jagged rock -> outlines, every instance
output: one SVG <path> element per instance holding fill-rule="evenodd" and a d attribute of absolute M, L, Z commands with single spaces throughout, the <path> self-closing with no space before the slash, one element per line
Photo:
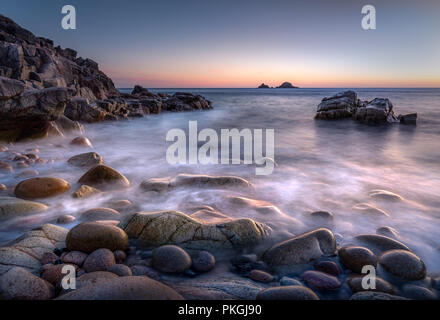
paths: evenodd
<path fill-rule="evenodd" d="M 67 229 L 54 225 L 46 224 L 41 227 L 27 232 L 15 240 L 8 244 L 8 246 L 0 247 L 0 275 L 6 272 L 15 266 L 19 266 L 34 274 L 38 274 L 41 267 L 41 263 L 40 261 L 46 252 L 51 252 L 56 248 L 64 247 L 66 235 L 68 231 Z"/>
<path fill-rule="evenodd" d="M 318 105 L 317 112 L 315 118 L 320 119 L 336 119 L 347 118 L 352 117 L 358 105 L 359 101 L 356 92 L 352 91 L 345 91 L 337 94 L 333 96 L 323 98 L 321 103 Z"/>
<path fill-rule="evenodd" d="M 335 253 L 336 249 L 336 241 L 334 235 L 330 230 L 324 228 L 321 228 L 305 233 L 274 245 L 263 254 L 263 261 L 276 270 L 281 273 L 289 271 L 294 271 L 298 270 L 314 260 L 319 258 L 324 255 L 330 255 Z"/>
<path fill-rule="evenodd" d="M 229 249 L 255 246 L 269 235 L 270 229 L 266 226 L 251 219 L 233 219 L 229 221 L 221 223 L 204 223 L 192 218 L 181 212 L 177 211 L 158 211 L 154 212 L 139 212 L 128 216 L 118 225 L 127 232 L 128 236 L 135 239 L 138 245 L 146 247 L 155 247 L 167 244 L 175 244 L 190 249 L 202 250 L 219 249 Z"/>
<path fill-rule="evenodd" d="M 72 197 L 75 198 L 85 198 L 93 196 L 98 194 L 102 192 L 101 191 L 95 188 L 85 185 L 81 185 L 76 191 L 72 193 Z"/>
<path fill-rule="evenodd" d="M 393 106 L 390 100 L 385 98 L 376 98 L 368 103 L 364 106 L 361 106 L 357 108 L 354 114 L 354 119 L 360 121 L 368 123 L 389 123 L 398 122 L 393 110 Z"/>
<path fill-rule="evenodd" d="M 131 95 L 135 95 L 151 97 L 155 97 L 156 95 L 152 93 L 145 88 L 139 85 L 135 85 L 134 89 L 132 90 Z"/>
<path fill-rule="evenodd" d="M 18 96 L 24 92 L 25 86 L 23 82 L 21 81 L 16 80 L 0 76 L 0 100 L 5 100 Z"/>
<path fill-rule="evenodd" d="M 182 111 L 201 110 L 212 109 L 211 102 L 200 95 L 196 95 L 189 93 L 177 92 L 164 101 L 163 104 L 162 109 L 168 111 Z"/>

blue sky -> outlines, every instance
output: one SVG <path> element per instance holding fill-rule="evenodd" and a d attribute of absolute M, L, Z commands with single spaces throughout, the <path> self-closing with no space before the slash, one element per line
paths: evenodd
<path fill-rule="evenodd" d="M 347 0 L 343 1 L 263 1 L 259 0 L 149 1 L 59 1 L 55 0 L 37 1 L 15 0 L 1 2 L 0 11 L 37 35 L 50 38 L 63 47 L 72 47 L 82 56 L 96 60 L 103 71 L 113 78 L 118 87 L 127 87 L 139 83 L 147 87 L 254 87 L 262 82 L 275 86 L 286 80 L 303 87 L 440 87 L 440 0 L 398 1 Z M 366 4 L 375 5 L 377 13 L 377 29 L 366 31 L 361 28 L 361 7 Z M 63 30 L 60 23 L 62 18 L 61 9 L 64 4 L 74 5 L 77 12 L 77 30 Z"/>

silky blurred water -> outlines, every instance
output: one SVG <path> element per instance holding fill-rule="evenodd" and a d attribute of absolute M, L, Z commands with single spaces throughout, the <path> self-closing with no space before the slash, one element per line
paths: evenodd
<path fill-rule="evenodd" d="M 341 235 L 344 243 L 350 243 L 352 237 L 361 233 L 375 233 L 378 227 L 391 226 L 399 232 L 399 239 L 421 256 L 430 271 L 440 271 L 440 162 L 440 89 L 355 89 L 361 99 L 370 100 L 376 97 L 388 97 L 393 103 L 397 113 L 418 112 L 418 126 L 391 125 L 387 126 L 369 126 L 348 120 L 326 122 L 314 120 L 315 109 L 323 97 L 332 95 L 343 89 L 178 89 L 201 94 L 213 102 L 214 110 L 179 113 L 165 113 L 132 120 L 85 125 L 86 135 L 92 142 L 95 151 L 101 155 L 107 164 L 126 175 L 133 185 L 129 190 L 116 192 L 91 200 L 75 200 L 65 196 L 43 201 L 51 205 L 51 210 L 42 216 L 42 220 L 50 221 L 60 214 L 78 214 L 89 208 L 97 207 L 109 199 L 130 199 L 142 210 L 178 209 L 184 211 L 191 206 L 199 204 L 211 205 L 234 217 L 250 217 L 270 223 L 275 232 L 287 235 L 307 231 L 318 226 L 307 217 L 308 213 L 318 210 L 331 211 L 335 217 L 331 230 Z M 277 164 L 272 175 L 255 176 L 255 165 L 171 165 L 166 162 L 166 149 L 171 144 L 164 139 L 170 128 L 180 128 L 187 132 L 190 120 L 198 121 L 198 129 L 211 128 L 219 132 L 223 128 L 275 129 L 275 160 Z M 178 189 L 165 195 L 156 196 L 141 192 L 138 187 L 142 180 L 155 177 L 171 177 L 179 173 L 198 173 L 238 175 L 250 180 L 255 188 L 248 190 L 224 190 Z M 10 148 L 18 151 L 35 146 L 39 148 L 41 157 L 55 160 L 55 164 L 37 167 L 41 176 L 55 176 L 68 180 L 74 190 L 77 180 L 85 171 L 67 165 L 66 159 L 85 150 L 67 145 L 72 137 L 67 137 L 17 145 Z M 287 215 L 300 221 L 299 226 L 281 214 L 262 214 L 252 210 L 240 209 L 228 205 L 227 198 L 231 195 L 239 195 L 271 202 Z M 383 189 L 397 193 L 405 199 L 400 202 L 379 201 L 369 198 L 368 193 L 375 189 Z M 355 211 L 352 206 L 361 203 L 368 203 L 388 212 L 390 217 L 373 217 Z M 0 240 L 11 239 L 26 228 L 23 224 L 3 223 L 0 232 Z M 19 182 L 18 172 L 0 178 L 0 182 L 9 185 Z M 178 90 L 151 90 L 172 93 Z"/>

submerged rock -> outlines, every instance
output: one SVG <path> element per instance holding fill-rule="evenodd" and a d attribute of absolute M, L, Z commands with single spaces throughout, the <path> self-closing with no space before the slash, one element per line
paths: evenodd
<path fill-rule="evenodd" d="M 417 113 L 413 113 L 409 114 L 401 115 L 398 116 L 398 120 L 399 120 L 401 124 L 414 125 L 416 125 L 417 121 Z"/>
<path fill-rule="evenodd" d="M 128 216 L 121 222 L 120 227 L 127 232 L 130 237 L 134 238 L 139 245 L 147 247 L 155 247 L 167 244 L 174 244 L 182 246 L 186 248 L 202 250 L 219 249 L 227 249 L 248 247 L 256 245 L 269 236 L 270 229 L 263 224 L 250 219 L 235 219 L 222 223 L 204 223 L 193 218 L 179 211 L 157 211 L 155 212 L 139 212 Z"/>
<path fill-rule="evenodd" d="M 48 208 L 47 206 L 41 203 L 21 199 L 13 197 L 0 197 L 0 220 L 4 220 L 33 214 L 42 212 L 47 210 Z"/>
<path fill-rule="evenodd" d="M 105 248 L 113 251 L 116 250 L 124 250 L 128 248 L 128 236 L 123 230 L 115 226 L 102 224 L 95 222 L 85 222 L 76 226 L 69 231 L 66 237 L 66 245 L 69 251 L 81 251 L 86 253 L 90 253 L 98 249 Z"/>
<path fill-rule="evenodd" d="M 391 250 L 386 252 L 380 256 L 379 261 L 380 265 L 384 267 L 384 269 L 393 275 L 399 278 L 412 281 L 420 280 L 425 278 L 426 274 L 426 269 L 425 265 L 421 259 L 413 253 L 405 250 Z"/>
<path fill-rule="evenodd" d="M 366 291 L 362 291 L 354 294 L 350 297 L 350 300 L 408 300 L 406 298 L 381 292 Z"/>
<path fill-rule="evenodd" d="M 308 264 L 314 260 L 319 258 L 324 255 L 330 255 L 335 253 L 336 249 L 336 241 L 333 234 L 329 229 L 321 228 L 300 235 L 279 243 L 275 245 L 264 253 L 263 259 L 269 266 L 277 269 L 294 270 L 302 265 Z"/>
<path fill-rule="evenodd" d="M 103 164 L 103 158 L 98 154 L 94 152 L 87 152 L 89 153 L 85 153 L 73 156 L 74 157 L 69 158 L 67 162 L 71 165 L 77 167 L 93 167 L 97 165 Z"/>
<path fill-rule="evenodd" d="M 78 182 L 98 188 L 101 188 L 105 190 L 111 189 L 124 188 L 128 188 L 130 185 L 130 183 L 126 177 L 114 169 L 110 167 L 103 165 L 97 165 L 85 173 L 78 181 Z"/>
<path fill-rule="evenodd" d="M 376 199 L 393 201 L 398 202 L 398 201 L 402 201 L 403 199 L 401 196 L 395 193 L 385 190 L 372 190 L 369 194 L 370 197 Z"/>
<path fill-rule="evenodd" d="M 63 193 L 69 190 L 70 186 L 68 182 L 60 178 L 40 177 L 25 180 L 19 183 L 15 188 L 15 195 L 20 198 L 28 199 L 32 199 L 45 198 L 55 196 Z"/>

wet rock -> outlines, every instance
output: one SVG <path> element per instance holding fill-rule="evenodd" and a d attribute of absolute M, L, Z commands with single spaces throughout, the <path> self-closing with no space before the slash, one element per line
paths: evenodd
<path fill-rule="evenodd" d="M 215 257 L 210 253 L 206 251 L 199 251 L 191 257 L 192 263 L 192 269 L 197 272 L 200 273 L 208 272 L 213 269 L 214 269 L 215 265 Z"/>
<path fill-rule="evenodd" d="M 440 291 L 440 277 L 433 277 L 431 280 L 431 284 L 433 288 Z"/>
<path fill-rule="evenodd" d="M 39 175 L 38 171 L 34 170 L 26 170 L 22 172 L 16 177 L 21 178 L 28 178 L 37 177 Z"/>
<path fill-rule="evenodd" d="M 2 161 L 0 161 L 0 173 L 10 173 L 14 171 L 13 167 L 10 163 Z"/>
<path fill-rule="evenodd" d="M 376 199 L 392 201 L 396 202 L 401 201 L 404 199 L 399 195 L 389 191 L 385 190 L 373 190 L 369 193 L 369 197 Z"/>
<path fill-rule="evenodd" d="M 92 145 L 89 139 L 85 137 L 76 137 L 69 143 L 72 145 L 77 146 L 88 147 L 92 147 Z"/>
<path fill-rule="evenodd" d="M 123 211 L 129 208 L 133 205 L 131 201 L 127 200 L 115 200 L 107 202 L 108 207 L 118 211 Z"/>
<path fill-rule="evenodd" d="M 335 262 L 331 261 L 321 261 L 314 264 L 314 266 L 315 270 L 327 273 L 331 275 L 337 276 L 341 274 L 342 272 L 340 268 Z"/>
<path fill-rule="evenodd" d="M 157 271 L 150 267 L 143 265 L 133 265 L 131 268 L 131 269 L 133 276 L 146 276 L 150 278 L 158 281 L 161 279 L 160 275 Z"/>
<path fill-rule="evenodd" d="M 83 153 L 72 157 L 67 160 L 68 163 L 73 166 L 83 168 L 93 167 L 97 165 L 103 164 L 103 158 L 98 154 L 94 152 L 89 152 L 87 153 Z"/>
<path fill-rule="evenodd" d="M 131 185 L 127 178 L 120 173 L 113 169 L 107 166 L 103 165 L 97 165 L 88 171 L 80 178 L 78 182 L 84 184 L 99 188 L 106 190 L 110 189 L 127 188 Z"/>
<path fill-rule="evenodd" d="M 45 205 L 37 202 L 24 200 L 18 198 L 12 197 L 0 197 L 0 220 L 4 220 L 13 218 L 21 216 L 27 216 L 35 213 L 39 213 L 47 210 L 49 208 Z"/>
<path fill-rule="evenodd" d="M 280 283 L 281 286 L 301 286 L 303 285 L 299 280 L 285 276 L 281 278 Z"/>
<path fill-rule="evenodd" d="M 370 288 L 364 289 L 362 285 L 363 276 L 353 276 L 347 280 L 347 282 L 350 288 L 354 293 L 362 291 L 368 291 L 381 292 L 390 294 L 394 294 L 394 289 L 392 285 L 387 281 L 379 277 L 375 277 L 375 289 Z M 368 281 L 367 285 L 371 285 L 371 281 Z"/>
<path fill-rule="evenodd" d="M 416 125 L 417 121 L 417 113 L 410 113 L 412 114 L 399 115 L 398 120 L 399 118 L 400 124 L 412 125 Z"/>
<path fill-rule="evenodd" d="M 423 287 L 416 285 L 410 284 L 406 284 L 402 287 L 403 295 L 406 297 L 410 299 L 417 300 L 437 300 L 437 295 L 432 291 L 424 287 Z"/>
<path fill-rule="evenodd" d="M 146 247 L 155 247 L 166 244 L 177 244 L 189 249 L 200 250 L 229 249 L 248 247 L 256 245 L 263 240 L 269 235 L 270 229 L 263 224 L 254 221 L 250 219 L 235 219 L 223 223 L 211 224 L 206 224 L 192 218 L 179 211 L 158 211 L 154 212 L 140 212 L 129 215 L 121 222 L 119 226 L 126 231 L 129 236 L 135 239 L 138 245 Z"/>
<path fill-rule="evenodd" d="M 316 119 L 335 119 L 348 118 L 352 117 L 355 111 L 358 106 L 359 102 L 356 92 L 352 91 L 345 91 L 337 94 L 333 96 L 323 98 L 317 109 Z"/>
<path fill-rule="evenodd" d="M 87 198 L 98 194 L 102 192 L 101 191 L 95 188 L 85 185 L 81 185 L 72 195 L 73 198 Z"/>
<path fill-rule="evenodd" d="M 110 250 L 124 250 L 128 248 L 128 236 L 123 230 L 115 226 L 107 225 L 94 222 L 84 222 L 71 229 L 67 235 L 66 240 L 66 245 L 69 251 L 81 251 L 87 253 L 89 253 L 101 248 L 106 248 Z"/>
<path fill-rule="evenodd" d="M 242 178 L 234 176 L 212 176 L 206 175 L 184 174 L 180 174 L 171 179 L 163 178 L 153 178 L 142 182 L 141 187 L 144 191 L 151 191 L 162 192 L 174 188 L 186 186 L 189 187 L 222 188 L 223 187 L 248 187 L 252 185 L 246 180 Z"/>
<path fill-rule="evenodd" d="M 361 291 L 363 292 L 358 292 L 354 294 L 350 297 L 350 300 L 408 300 L 406 298 L 381 292 L 365 291 Z"/>
<path fill-rule="evenodd" d="M 113 273 L 119 276 L 132 276 L 132 272 L 130 268 L 128 266 L 121 264 L 115 264 L 109 268 L 108 271 Z"/>
<path fill-rule="evenodd" d="M 372 217 L 380 218 L 381 217 L 389 217 L 389 215 L 386 211 L 367 203 L 361 203 L 354 206 L 353 207 L 354 210 L 365 215 Z"/>
<path fill-rule="evenodd" d="M 69 190 L 70 186 L 68 182 L 62 179 L 56 178 L 43 177 L 41 178 L 33 178 L 25 180 L 19 183 L 15 188 L 15 195 L 20 198 L 29 199 L 45 198 L 55 196 L 63 193 Z"/>
<path fill-rule="evenodd" d="M 319 300 L 319 297 L 310 289 L 303 286 L 283 286 L 281 287 L 274 287 L 262 290 L 256 297 L 257 300 Z"/>
<path fill-rule="evenodd" d="M 76 280 L 76 290 L 90 285 L 91 286 L 97 285 L 97 284 L 106 282 L 107 281 L 112 279 L 119 278 L 119 276 L 111 272 L 105 271 L 95 271 L 97 272 L 92 272 L 83 274 L 81 275 L 77 275 L 78 277 Z M 63 290 L 62 294 L 64 294 L 68 292 L 68 291 Z"/>
<path fill-rule="evenodd" d="M 313 289 L 320 291 L 334 291 L 339 289 L 342 285 L 341 281 L 337 277 L 318 271 L 305 271 L 301 276 L 304 281 Z"/>
<path fill-rule="evenodd" d="M 126 257 L 127 257 L 125 252 L 121 250 L 117 250 L 113 252 L 114 254 L 116 263 L 119 264 L 123 263 L 126 259 Z"/>
<path fill-rule="evenodd" d="M 62 215 L 57 218 L 56 223 L 61 224 L 68 224 L 73 222 L 77 219 L 74 216 L 70 215 Z"/>
<path fill-rule="evenodd" d="M 87 210 L 87 211 L 81 214 L 80 219 L 86 221 L 108 220 L 118 220 L 120 217 L 120 213 L 117 211 L 113 209 L 107 208 L 95 208 L 93 209 Z"/>
<path fill-rule="evenodd" d="M 55 297 L 55 291 L 53 286 L 46 281 L 32 274 L 26 270 L 20 267 L 13 267 L 0 277 L 0 299 L 5 300 L 48 300 Z"/>
<path fill-rule="evenodd" d="M 364 266 L 372 266 L 375 268 L 377 264 L 377 259 L 373 252 L 366 248 L 358 246 L 350 246 L 344 247 L 339 249 L 338 254 L 341 261 L 344 266 L 352 271 L 356 273 L 361 273 Z"/>
<path fill-rule="evenodd" d="M 162 272 L 169 273 L 181 273 L 185 271 L 191 267 L 191 258 L 187 252 L 181 248 L 177 246 L 173 245 L 165 245 L 160 247 L 153 250 L 152 260 L 152 264 L 154 268 Z"/>
<path fill-rule="evenodd" d="M 426 269 L 425 265 L 421 259 L 417 256 L 411 252 L 404 250 L 391 250 L 384 253 L 380 256 L 379 261 L 380 265 L 387 271 L 393 275 L 399 278 L 412 281 L 420 280 L 425 278 L 426 274 Z"/>
<path fill-rule="evenodd" d="M 238 273 L 247 274 L 253 269 L 257 269 L 261 270 L 263 268 L 259 268 L 261 261 L 258 261 L 257 255 L 255 254 L 243 254 L 245 255 L 240 255 L 235 257 L 231 259 L 231 263 L 235 269 Z"/>
<path fill-rule="evenodd" d="M 184 298 L 176 292 L 176 291 L 165 285 L 147 277 L 132 276 L 130 277 L 120 277 L 97 283 L 93 285 L 88 285 L 61 296 L 57 299 L 64 300 L 181 300 Z"/>
<path fill-rule="evenodd" d="M 41 262 L 42 265 L 49 264 L 53 264 L 60 258 L 57 255 L 52 252 L 47 252 L 42 255 Z"/>
<path fill-rule="evenodd" d="M 71 252 L 67 252 L 61 256 L 61 261 L 66 264 L 73 264 L 78 266 L 81 267 L 86 259 L 88 255 L 86 253 L 78 251 L 69 251 Z"/>
<path fill-rule="evenodd" d="M 198 110 L 203 110 L 212 109 L 211 102 L 203 97 L 199 95 L 195 95 L 190 93 L 181 92 L 177 92 L 167 99 L 163 101 L 162 109 L 166 111 L 171 111 L 176 112 Z"/>
<path fill-rule="evenodd" d="M 411 251 L 407 246 L 400 242 L 391 238 L 385 236 L 373 234 L 362 234 L 355 237 L 355 240 L 366 247 L 373 251 L 376 255 L 390 250 L 404 250 Z"/>
<path fill-rule="evenodd" d="M 316 211 L 311 213 L 310 214 L 310 218 L 315 221 L 319 223 L 323 223 L 327 225 L 331 225 L 332 224 L 334 219 L 334 215 L 331 213 L 327 211 Z"/>
<path fill-rule="evenodd" d="M 87 272 L 103 271 L 107 271 L 109 268 L 115 264 L 115 258 L 112 251 L 108 249 L 102 248 L 104 249 L 99 249 L 94 251 L 88 255 L 83 265 L 83 269 Z"/>
<path fill-rule="evenodd" d="M 399 234 L 397 230 L 391 227 L 387 226 L 383 227 L 381 227 L 376 230 L 376 232 L 377 234 L 385 236 L 391 238 L 395 238 L 395 239 L 399 237 Z"/>
<path fill-rule="evenodd" d="M 394 113 L 393 109 L 393 105 L 389 99 L 385 98 L 376 98 L 364 105 L 360 105 L 356 110 L 354 116 L 354 120 L 361 121 L 367 123 L 373 124 L 384 123 L 391 123 L 398 122 L 397 118 Z"/>
<path fill-rule="evenodd" d="M 264 271 L 260 270 L 252 270 L 249 274 L 249 278 L 255 281 L 265 283 L 269 283 L 273 281 L 274 279 L 274 277 L 270 274 Z"/>
<path fill-rule="evenodd" d="M 300 235 L 279 243 L 275 245 L 264 253 L 263 260 L 270 266 L 276 268 L 295 269 L 296 266 L 306 264 L 325 255 L 334 254 L 336 249 L 336 242 L 333 234 L 329 229 L 321 228 Z"/>

